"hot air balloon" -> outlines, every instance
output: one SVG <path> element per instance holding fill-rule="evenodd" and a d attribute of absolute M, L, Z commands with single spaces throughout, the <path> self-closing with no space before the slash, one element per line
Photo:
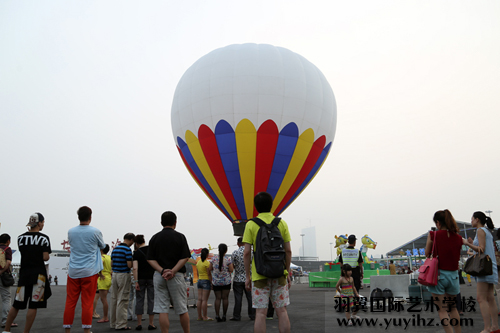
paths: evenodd
<path fill-rule="evenodd" d="M 274 197 L 273 213 L 278 216 L 291 204 L 317 174 L 329 152 L 334 138 L 336 126 L 336 106 L 334 94 L 327 80 L 318 68 L 303 57 L 287 49 L 264 44 L 238 44 L 217 49 L 200 58 L 185 72 L 177 85 L 172 104 L 171 120 L 174 139 L 181 157 L 190 174 L 208 197 L 233 224 L 235 235 L 241 235 L 244 229 L 244 222 L 257 215 L 252 201 L 256 193 L 263 191 L 270 193 Z"/>

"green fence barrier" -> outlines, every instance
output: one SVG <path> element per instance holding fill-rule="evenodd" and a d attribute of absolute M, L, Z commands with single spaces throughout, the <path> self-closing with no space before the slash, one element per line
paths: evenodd
<path fill-rule="evenodd" d="M 322 272 L 310 272 L 308 276 L 309 278 L 309 287 L 316 288 L 324 287 L 331 288 L 335 288 L 337 282 L 340 277 L 340 270 L 330 270 Z M 370 277 L 374 275 L 391 275 L 389 270 L 379 270 L 379 273 L 377 274 L 377 270 L 368 270 L 364 269 L 364 275 L 363 284 L 370 284 Z M 333 269 L 336 266 L 332 266 Z"/>

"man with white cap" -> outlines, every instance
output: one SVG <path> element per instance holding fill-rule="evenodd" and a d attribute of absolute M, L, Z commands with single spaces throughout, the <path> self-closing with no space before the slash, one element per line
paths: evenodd
<path fill-rule="evenodd" d="M 28 311 L 26 317 L 24 332 L 29 332 L 32 326 L 36 316 L 38 308 L 46 308 L 47 304 L 47 300 L 51 295 L 50 285 L 47 278 L 47 273 L 44 262 L 49 260 L 49 255 L 51 252 L 50 240 L 48 236 L 42 233 L 45 221 L 42 213 L 35 213 L 30 216 L 27 226 L 29 231 L 23 234 L 18 237 L 18 248 L 21 254 L 21 266 L 19 276 L 18 286 L 14 302 L 9 312 L 5 327 L 4 332 L 10 332 L 11 325 L 18 313 L 20 309 L 25 309 L 28 305 Z"/>

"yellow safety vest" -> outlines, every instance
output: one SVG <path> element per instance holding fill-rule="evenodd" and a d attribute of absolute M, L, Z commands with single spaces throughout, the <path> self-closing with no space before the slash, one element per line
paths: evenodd
<path fill-rule="evenodd" d="M 352 267 L 358 267 L 359 250 L 355 249 L 352 249 L 346 248 L 342 250 L 342 258 L 343 264 L 348 264 Z"/>

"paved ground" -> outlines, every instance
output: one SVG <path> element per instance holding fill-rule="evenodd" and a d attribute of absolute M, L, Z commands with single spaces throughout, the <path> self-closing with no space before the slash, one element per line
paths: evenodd
<path fill-rule="evenodd" d="M 405 332 L 404 319 L 409 323 L 405 331 L 417 332 L 444 332 L 441 326 L 435 326 L 438 322 L 437 312 L 424 311 L 417 313 L 407 313 L 408 304 L 404 304 L 404 311 L 394 312 L 377 313 L 368 311 L 359 315 L 363 318 L 377 320 L 376 324 L 369 327 L 365 323 L 360 327 L 342 328 L 336 319 L 342 320 L 346 315 L 334 311 L 334 289 L 326 288 L 310 288 L 306 285 L 293 285 L 290 293 L 291 305 L 287 308 L 291 322 L 292 332 L 331 332 L 339 330 L 345 330 L 355 332 L 368 332 L 373 330 L 395 332 Z M 31 332 L 63 332 L 62 322 L 65 300 L 65 286 L 53 286 L 53 295 L 48 301 L 48 309 L 40 309 Z M 196 321 L 197 315 L 196 309 L 189 308 L 191 332 L 215 332 L 219 333 L 232 332 L 253 332 L 253 322 L 244 316 L 241 322 L 204 322 Z M 479 332 L 484 328 L 477 303 L 475 312 L 466 312 L 463 318 L 473 321 L 468 323 L 469 327 L 463 327 L 462 332 Z M 94 319 L 93 333 L 115 331 L 107 324 L 99 324 Z M 467 298 L 471 296 L 475 298 L 476 289 L 474 282 L 472 287 L 462 286 L 462 296 Z M 26 311 L 20 311 L 16 321 L 21 327 L 13 328 L 11 332 L 22 332 Z M 182 332 L 178 319 L 175 315 L 171 315 L 171 327 L 170 332 Z M 267 332 L 278 332 L 278 321 L 276 317 L 274 320 L 267 320 Z M 82 332 L 80 312 L 77 307 L 74 332 Z M 424 321 L 420 318 L 420 326 L 416 326 L 418 317 L 425 318 L 427 325 L 431 319 L 435 320 L 430 327 L 422 327 Z M 228 318 L 231 316 L 234 301 L 231 293 Z M 361 291 L 362 295 L 369 296 L 370 290 L 366 288 Z M 215 313 L 212 305 L 209 309 L 209 316 L 214 317 Z M 129 321 L 129 325 L 133 328 L 137 326 L 137 321 Z M 208 303 L 214 304 L 214 297 L 212 292 Z M 102 308 L 99 302 L 98 312 L 102 313 Z M 246 308 L 244 304 L 242 313 L 246 314 Z M 159 327 L 157 317 L 154 322 Z"/>

